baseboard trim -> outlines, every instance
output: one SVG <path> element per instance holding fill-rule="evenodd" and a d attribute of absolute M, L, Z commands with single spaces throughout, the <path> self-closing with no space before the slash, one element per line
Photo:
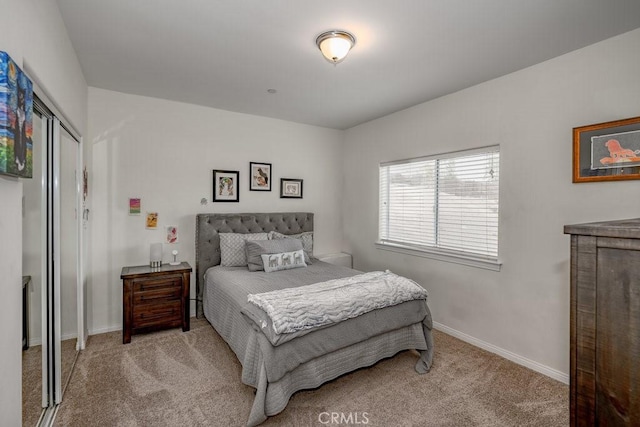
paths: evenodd
<path fill-rule="evenodd" d="M 62 335 L 61 340 L 62 341 L 68 340 L 71 339 L 77 338 L 77 333 L 70 333 Z"/>
<path fill-rule="evenodd" d="M 89 336 L 118 331 L 122 331 L 122 327 L 123 326 L 119 325 L 117 326 L 113 326 L 102 328 L 89 330 L 88 333 Z"/>
<path fill-rule="evenodd" d="M 562 372 L 519 355 L 459 331 L 437 322 L 433 322 L 433 327 L 438 330 L 480 348 L 505 358 L 513 362 L 526 367 L 556 380 L 569 385 L 569 375 Z"/>
<path fill-rule="evenodd" d="M 38 338 L 30 338 L 28 342 L 30 348 L 31 347 L 38 346 L 42 344 L 41 337 L 36 337 Z"/>
<path fill-rule="evenodd" d="M 40 337 L 29 338 L 29 347 L 31 347 L 38 346 L 42 344 L 42 338 Z M 64 341 L 70 339 L 77 338 L 77 334 L 75 333 L 70 333 L 62 336 L 61 340 Z"/>
<path fill-rule="evenodd" d="M 111 326 L 102 328 L 94 329 L 89 329 L 87 333 L 89 334 L 86 336 L 89 336 L 118 331 L 122 331 L 122 325 L 114 325 L 116 326 Z M 190 318 L 196 318 L 195 309 L 190 311 Z"/>

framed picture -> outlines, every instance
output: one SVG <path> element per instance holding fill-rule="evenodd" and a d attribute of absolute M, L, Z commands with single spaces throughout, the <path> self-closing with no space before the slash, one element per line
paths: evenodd
<path fill-rule="evenodd" d="M 239 171 L 213 170 L 213 195 L 212 202 L 239 202 Z"/>
<path fill-rule="evenodd" d="M 280 183 L 280 198 L 303 198 L 303 180 L 299 179 L 281 178 Z"/>
<path fill-rule="evenodd" d="M 271 191 L 271 172 L 272 166 L 270 163 L 266 163 L 250 162 L 250 191 Z"/>
<path fill-rule="evenodd" d="M 627 119 L 573 128 L 573 183 L 587 182 L 640 179 L 640 117 Z"/>

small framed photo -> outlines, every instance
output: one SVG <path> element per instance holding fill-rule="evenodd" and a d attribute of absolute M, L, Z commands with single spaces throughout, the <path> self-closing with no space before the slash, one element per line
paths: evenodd
<path fill-rule="evenodd" d="M 299 179 L 281 178 L 280 183 L 280 198 L 303 198 L 303 180 Z"/>
<path fill-rule="evenodd" d="M 627 119 L 573 128 L 573 183 L 604 181 L 610 181 L 640 179 L 640 117 Z"/>
<path fill-rule="evenodd" d="M 272 166 L 270 163 L 266 163 L 250 162 L 250 191 L 271 191 L 271 172 Z"/>
<path fill-rule="evenodd" d="M 239 202 L 239 171 L 213 170 L 213 195 L 212 202 Z"/>

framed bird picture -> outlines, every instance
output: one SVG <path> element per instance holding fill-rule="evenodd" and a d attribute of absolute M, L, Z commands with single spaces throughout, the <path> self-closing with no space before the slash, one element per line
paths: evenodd
<path fill-rule="evenodd" d="M 573 129 L 573 183 L 601 181 L 610 181 L 640 179 L 640 117 L 626 119 L 578 127 Z"/>
<path fill-rule="evenodd" d="M 272 164 L 266 163 L 250 162 L 250 191 L 271 191 L 271 182 L 272 184 L 271 176 Z"/>

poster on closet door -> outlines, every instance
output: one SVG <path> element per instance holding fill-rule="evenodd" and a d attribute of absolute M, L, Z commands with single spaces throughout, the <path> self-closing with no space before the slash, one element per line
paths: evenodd
<path fill-rule="evenodd" d="M 6 52 L 0 51 L 0 173 L 25 178 L 32 178 L 33 172 L 33 162 L 32 158 L 33 144 L 32 140 L 33 126 L 33 85 L 31 81 Z"/>

